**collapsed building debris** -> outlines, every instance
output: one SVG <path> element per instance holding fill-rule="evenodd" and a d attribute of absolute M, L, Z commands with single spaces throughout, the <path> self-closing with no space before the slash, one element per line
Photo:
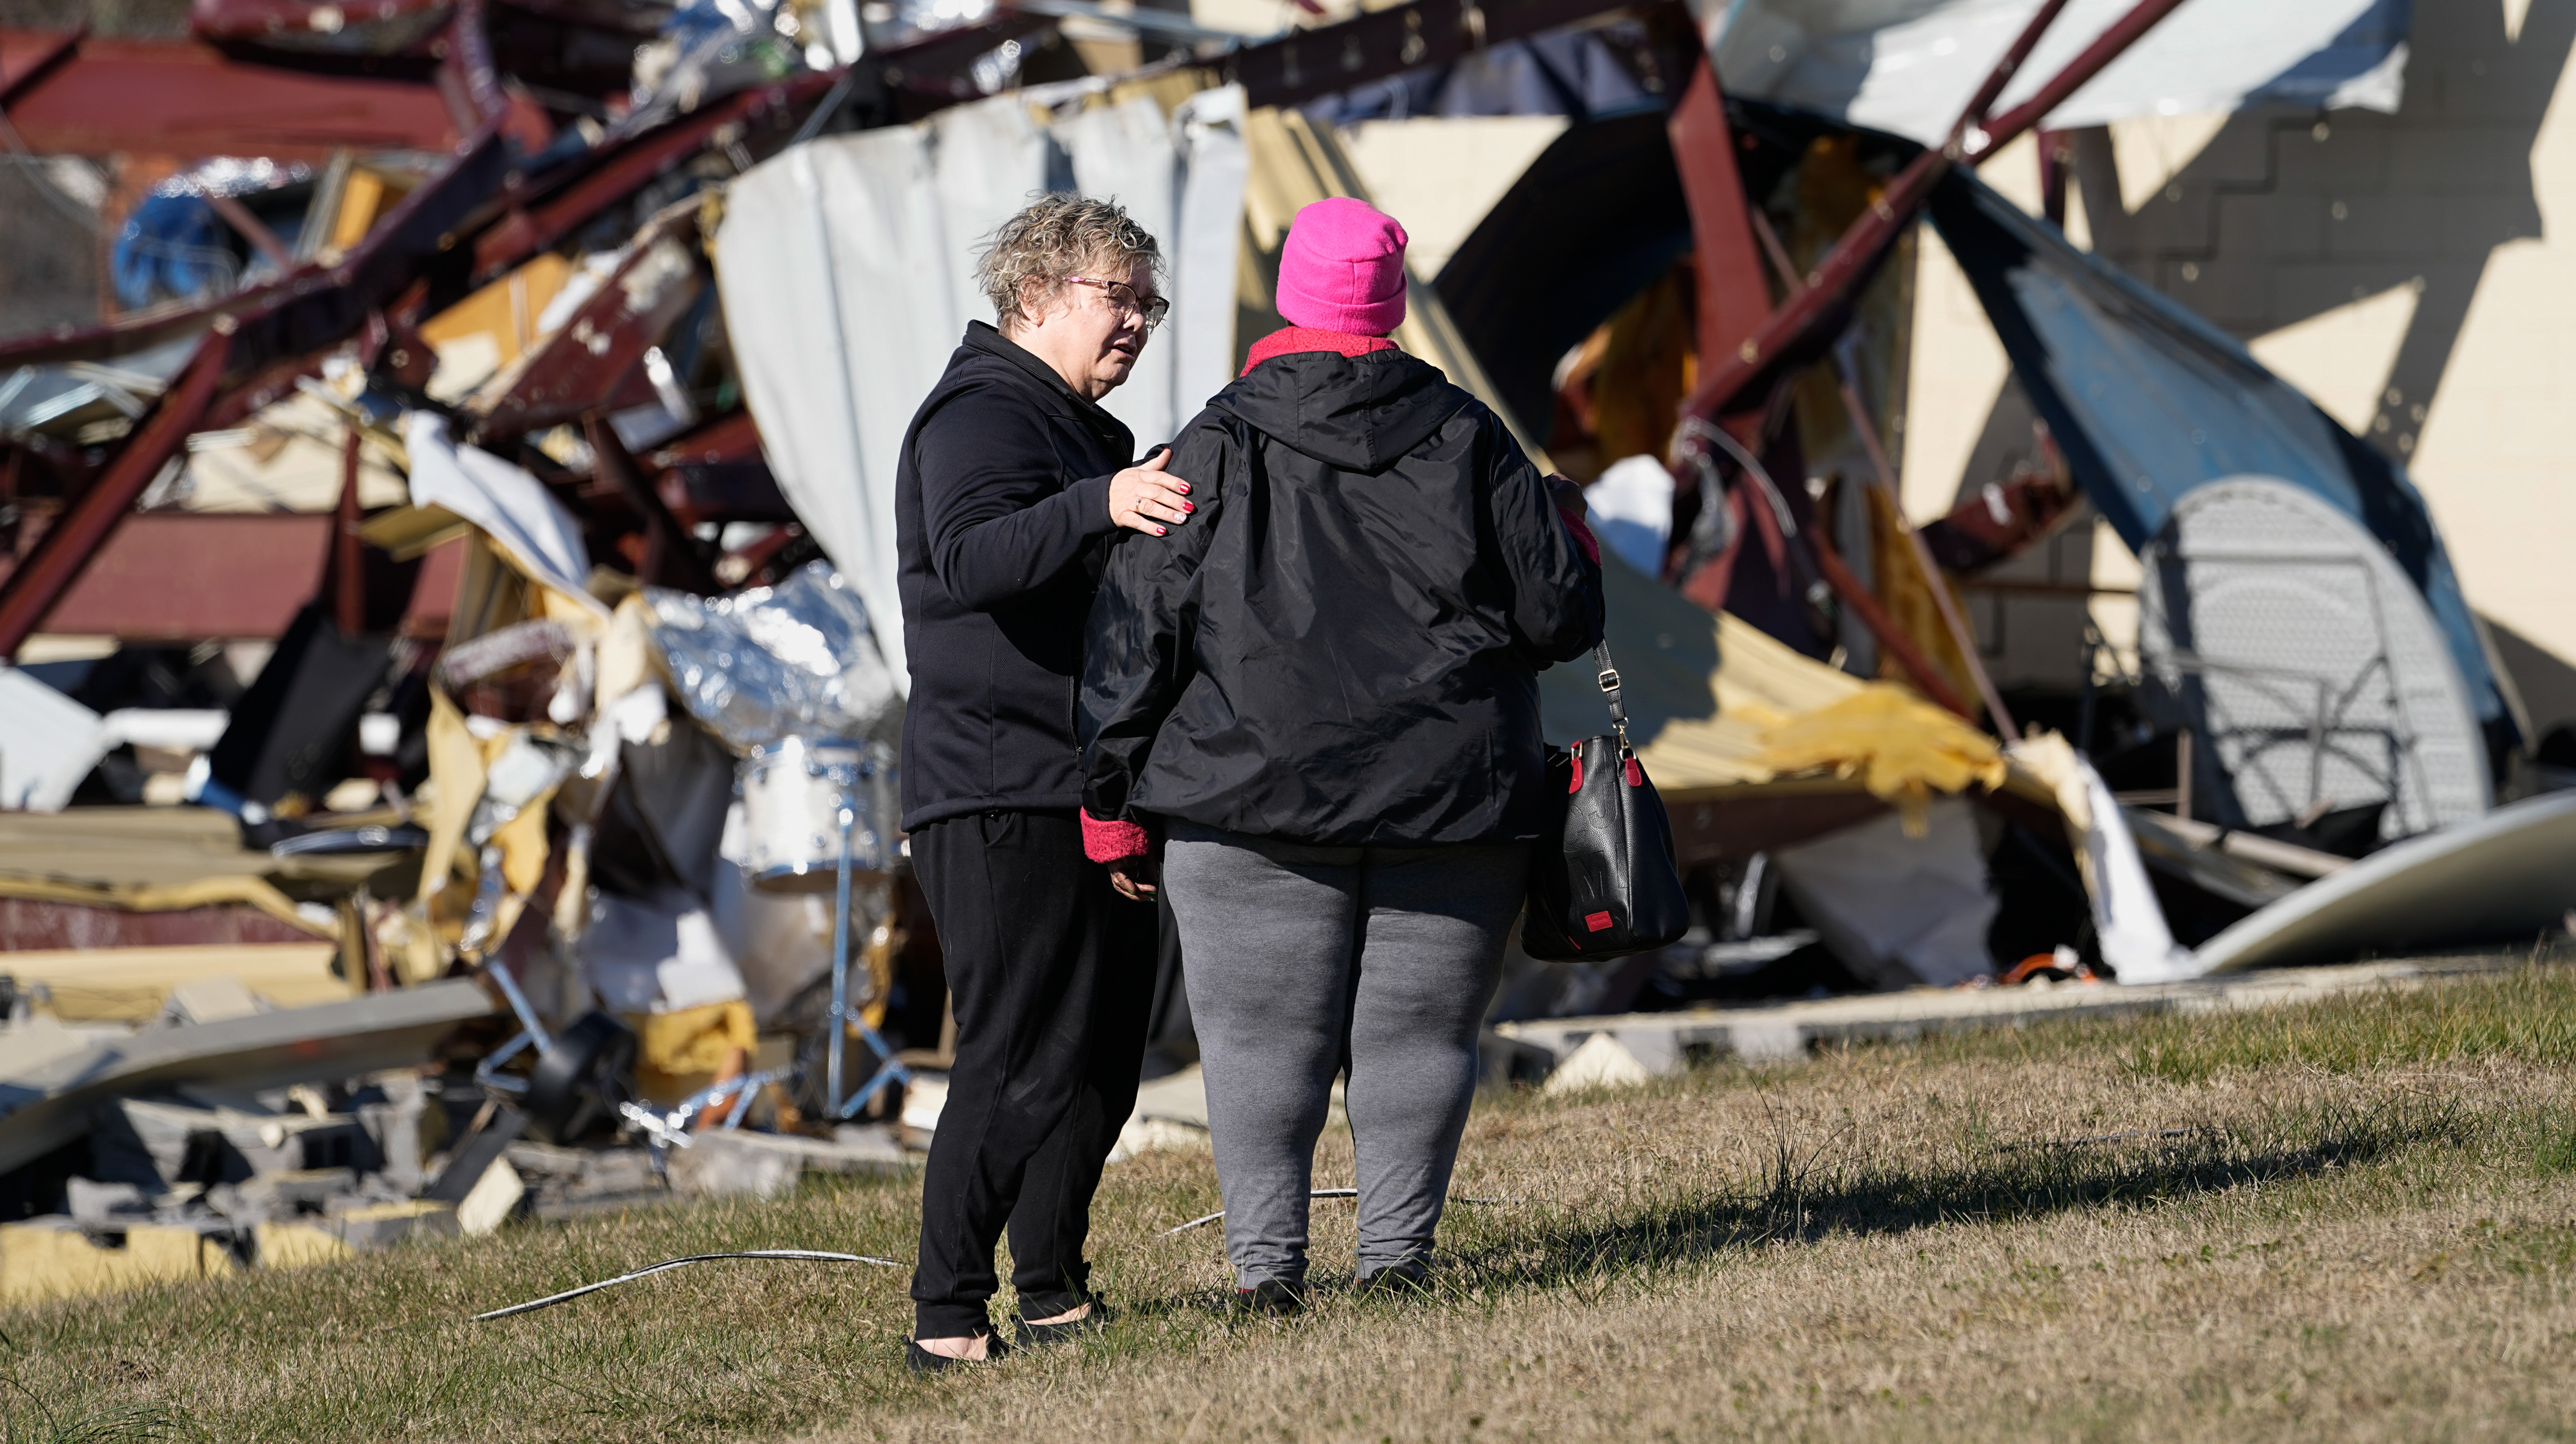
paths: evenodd
<path fill-rule="evenodd" d="M 1703 1046 L 1776 1057 L 1838 1032 L 1830 1014 L 1678 1023 L 1692 1004 L 2048 976 L 2115 978 L 2138 1007 L 2205 973 L 2538 935 L 2568 915 L 2562 799 L 2499 803 L 2500 757 L 2530 740 L 2408 477 L 2221 334 L 2000 196 L 1972 172 L 2035 127 L 2279 95 L 2390 108 L 2404 46 L 2328 4 L 2281 5 L 2248 43 L 2213 46 L 2211 5 L 1901 4 L 1865 19 L 1793 0 L 1722 6 L 1415 0 L 1277 36 L 1222 38 L 1175 13 L 1024 0 L 974 14 L 923 6 L 565 7 L 474 1 L 345 17 L 336 6 L 199 4 L 185 44 L 0 33 L 0 110 L 38 152 L 191 152 L 132 199 L 112 256 L 118 319 L 0 340 L 0 657 L 0 847 L 0 1194 L 0 1297 L 333 1258 L 405 1237 L 694 1196 L 774 1196 L 810 1173 L 899 1173 L 937 1127 L 950 1049 L 935 934 L 906 872 L 889 771 L 906 677 L 893 568 L 893 449 L 977 297 L 970 247 L 1035 189 L 1116 194 L 1168 244 L 1172 324 L 1110 407 L 1147 439 L 1170 434 L 1267 328 L 1280 238 L 1300 205 L 1367 189 L 1332 114 L 1376 114 L 1363 86 L 1480 104 L 1463 71 L 1508 43 L 1622 67 L 1609 104 L 1567 126 L 1416 291 L 1400 343 L 1493 404 L 1531 453 L 1592 481 L 1633 736 L 1668 805 L 1702 926 L 1676 948 L 1600 966 L 1512 961 L 1487 1034 L 1487 1076 L 1596 1087 L 1664 1073 Z M 1983 306 L 2036 420 L 2027 462 L 1918 528 L 1897 475 L 1910 320 L 1893 268 L 1926 218 Z M 2083 516 L 2102 517 L 2144 564 L 2137 664 L 2048 726 L 1996 684 L 1957 588 Z M 2169 751 L 2144 786 L 2095 742 L 2115 705 Z M 1204 1142 L 1204 1116 L 1148 1099 L 1120 1150 Z M 39 631 L 125 640 L 78 677 L 27 652 Z M 1130 36 L 1120 64 L 1039 69 L 1087 24 Z M 1906 1003 L 1905 1028 L 2011 1011 L 1961 992 Z M 1593 715 L 1584 678 L 1542 678 L 1550 722 Z M 1651 1008 L 1666 1022 L 1577 1028 L 1550 1020 Z"/>

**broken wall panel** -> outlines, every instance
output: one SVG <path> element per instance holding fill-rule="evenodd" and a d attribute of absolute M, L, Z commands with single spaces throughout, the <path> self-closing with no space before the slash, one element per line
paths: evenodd
<path fill-rule="evenodd" d="M 55 1016 L 69 1023 L 117 1022 L 143 1025 L 162 1013 L 174 994 L 195 985 L 214 983 L 229 993 L 237 990 L 246 1006 L 253 997 L 275 1007 L 291 1009 L 340 1002 L 352 996 L 351 984 L 333 971 L 336 944 L 300 937 L 290 943 L 226 944 L 191 941 L 176 945 L 27 950 L 0 955 L 0 968 L 23 988 L 43 987 Z"/>
<path fill-rule="evenodd" d="M 2234 338 L 2071 243 L 1974 178 L 1955 172 L 1935 190 L 1929 215 L 1978 296 L 2019 378 L 2088 497 L 2133 551 L 2149 545 L 2186 492 L 2229 477 L 2273 475 L 2318 496 L 2376 536 L 2430 606 L 2483 724 L 2504 723 L 2507 707 L 2443 543 L 2421 495 L 2403 472 L 2266 369 Z"/>
<path fill-rule="evenodd" d="M 103 544 L 82 573 L 40 623 L 46 632 L 143 640 L 261 639 L 279 637 L 320 584 L 333 519 L 324 515 L 220 515 L 151 512 L 130 518 Z M 33 519 L 19 534 L 20 556 L 32 549 L 44 526 Z"/>
<path fill-rule="evenodd" d="M 280 161 L 326 162 L 335 150 L 354 146 L 449 151 L 463 138 L 435 86 L 424 81 L 325 73 L 245 64 L 197 42 L 89 39 L 9 89 L 8 118 L 31 151 L 50 154 L 102 155 L 121 152 L 257 155 Z M 14 57 L 41 53 L 60 44 L 61 36 L 29 31 L 0 31 L 0 74 Z"/>
<path fill-rule="evenodd" d="M 30 1059 L 0 1079 L 0 1173 L 35 1159 L 88 1131 L 90 1108 L 97 1102 L 192 1083 L 207 1083 L 240 1093 L 428 1063 L 437 1044 L 460 1024 L 492 1014 L 492 1000 L 476 982 L 458 978 L 350 1001 L 146 1032 L 104 1043 L 71 1042 L 50 1056 Z"/>
<path fill-rule="evenodd" d="M 309 943 L 313 933 L 246 904 L 221 904 L 154 912 L 49 899 L 0 896 L 0 955 L 42 950 Z M 10 972 L 7 956 L 0 956 L 0 973 Z"/>

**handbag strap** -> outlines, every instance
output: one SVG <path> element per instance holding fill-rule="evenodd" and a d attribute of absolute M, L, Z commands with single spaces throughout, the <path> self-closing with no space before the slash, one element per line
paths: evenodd
<path fill-rule="evenodd" d="M 1608 651 L 1605 638 L 1592 650 L 1597 666 L 1597 680 L 1606 702 L 1619 743 L 1622 759 L 1633 755 L 1627 737 L 1628 718 L 1621 696 L 1621 679 Z"/>

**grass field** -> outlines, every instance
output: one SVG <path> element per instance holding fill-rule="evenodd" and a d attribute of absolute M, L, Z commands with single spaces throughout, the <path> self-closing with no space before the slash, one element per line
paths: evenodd
<path fill-rule="evenodd" d="M 1630 1093 L 1481 1102 L 1464 1148 L 1457 1191 L 1500 1201 L 1450 1210 L 1436 1298 L 1388 1303 L 1346 1297 L 1351 1207 L 1318 1202 L 1319 1307 L 1291 1324 L 1228 1317 L 1219 1231 L 1159 1232 L 1218 1206 L 1206 1156 L 1166 1152 L 1112 1168 L 1096 1216 L 1100 1282 L 1126 1315 L 1105 1337 L 957 1377 L 919 1381 L 902 1370 L 906 1274 L 857 1266 L 729 1263 L 682 1270 L 523 1318 L 477 1326 L 466 1315 L 685 1252 L 804 1246 L 910 1258 L 916 1203 L 905 1185 L 819 1187 L 780 1202 L 674 1210 L 402 1250 L 327 1270 L 243 1278 L 0 1315 L 0 1393 L 8 1440 L 1167 1439 L 2532 1439 L 2576 1434 L 2576 969 L 2536 968 L 2265 1013 L 2059 1025 L 1841 1052 L 1782 1067 L 1716 1066 Z M 1317 1185 L 1349 1182 L 1347 1136 L 1326 1138 Z"/>

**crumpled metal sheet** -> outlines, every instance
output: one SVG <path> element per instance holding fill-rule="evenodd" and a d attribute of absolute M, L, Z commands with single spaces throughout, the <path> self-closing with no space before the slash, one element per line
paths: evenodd
<path fill-rule="evenodd" d="M 653 636 L 680 697 L 690 714 L 740 754 L 790 738 L 896 741 L 900 734 L 903 698 L 881 652 L 857 588 L 827 562 L 817 560 L 774 587 L 749 589 L 716 599 L 649 587 L 644 595 L 654 615 Z"/>
<path fill-rule="evenodd" d="M 1697 0 L 1723 90 L 1729 98 L 1763 100 L 1937 146 L 1970 96 L 2039 9 L 2041 0 Z M 2067 130 L 2137 117 L 2225 111 L 2268 101 L 2319 109 L 2355 107 L 2395 114 L 2402 100 L 2412 0 L 2187 0 L 2050 113 L 2046 125 Z M 2132 8 L 2135 0 L 2071 0 L 2000 94 L 1993 111 L 1999 115 L 2027 98 Z"/>

